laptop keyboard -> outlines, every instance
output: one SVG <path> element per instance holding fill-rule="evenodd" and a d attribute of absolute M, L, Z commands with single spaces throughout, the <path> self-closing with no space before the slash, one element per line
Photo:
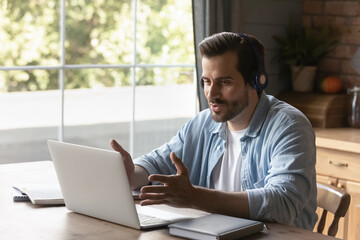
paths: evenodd
<path fill-rule="evenodd" d="M 171 222 L 163 219 L 162 219 L 151 216 L 146 215 L 142 214 L 138 214 L 140 223 L 143 226 L 147 225 L 151 225 L 164 224 L 169 223 Z"/>

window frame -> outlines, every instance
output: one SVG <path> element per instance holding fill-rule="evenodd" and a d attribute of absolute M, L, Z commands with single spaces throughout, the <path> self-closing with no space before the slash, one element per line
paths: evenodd
<path fill-rule="evenodd" d="M 64 116 L 65 82 L 65 74 L 66 70 L 79 69 L 105 69 L 109 68 L 116 69 L 127 68 L 131 69 L 131 76 L 132 98 L 131 102 L 132 114 L 130 125 L 130 132 L 129 145 L 130 147 L 129 152 L 132 156 L 134 152 L 135 118 L 135 103 L 136 81 L 136 70 L 139 68 L 178 68 L 176 67 L 193 68 L 194 92 L 196 92 L 196 69 L 195 64 L 143 64 L 137 63 L 136 51 L 137 47 L 136 39 L 137 35 L 137 4 L 138 0 L 132 0 L 133 40 L 132 64 L 66 64 L 65 59 L 65 54 L 66 26 L 65 22 L 66 18 L 66 0 L 60 0 L 60 24 L 59 22 L 60 42 L 59 65 L 45 66 L 37 65 L 17 66 L 5 67 L 0 65 L 0 71 L 27 70 L 58 70 L 58 82 L 59 90 L 61 93 L 61 105 L 59 106 L 61 119 L 58 128 L 58 140 L 63 142 L 64 136 Z M 194 103 L 194 113 L 198 112 L 198 106 L 197 99 L 195 96 Z"/>

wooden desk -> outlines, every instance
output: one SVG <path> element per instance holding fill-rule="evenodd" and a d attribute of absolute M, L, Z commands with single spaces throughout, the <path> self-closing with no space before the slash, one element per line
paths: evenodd
<path fill-rule="evenodd" d="M 84 239 L 88 240 L 133 239 L 147 240 L 176 239 L 180 239 L 169 235 L 167 228 L 143 231 L 130 228 L 86 216 L 68 211 L 65 207 L 39 207 L 27 202 L 12 202 L 11 186 L 15 183 L 49 183 L 57 181 L 55 172 L 51 161 L 44 162 L 39 162 L 8 164 L 0 165 L 0 238 L 8 240 L 17 239 L 40 240 L 55 240 L 59 239 L 66 240 L 77 240 Z M 269 230 L 264 230 L 260 233 L 255 234 L 244 239 L 278 240 L 281 239 L 301 240 L 312 239 L 337 239 L 309 231 L 275 223 L 267 223 Z"/>

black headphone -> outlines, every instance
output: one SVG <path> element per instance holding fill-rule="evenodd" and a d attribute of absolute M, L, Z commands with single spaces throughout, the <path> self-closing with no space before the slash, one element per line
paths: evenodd
<path fill-rule="evenodd" d="M 261 91 L 267 87 L 268 83 L 268 76 L 265 71 L 265 68 L 264 63 L 260 55 L 259 51 L 257 47 L 251 39 L 247 36 L 245 34 L 237 33 L 237 35 L 243 38 L 251 47 L 254 54 L 256 58 L 257 64 L 258 66 L 256 71 L 254 71 L 253 76 L 251 83 L 252 87 L 257 91 Z"/>

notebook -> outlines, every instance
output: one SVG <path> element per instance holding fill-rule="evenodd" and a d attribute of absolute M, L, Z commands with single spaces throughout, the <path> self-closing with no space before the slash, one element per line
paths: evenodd
<path fill-rule="evenodd" d="M 23 193 L 22 191 L 17 188 L 19 187 L 12 187 L 12 191 L 13 201 L 16 202 L 26 202 L 31 201 L 27 194 Z"/>
<path fill-rule="evenodd" d="M 261 222 L 248 219 L 240 218 L 217 214 L 212 214 L 193 219 L 185 220 L 180 222 L 171 224 L 168 226 L 170 235 L 193 239 L 212 240 L 225 240 L 237 239 L 262 231 L 265 225 Z"/>
<path fill-rule="evenodd" d="M 50 140 L 48 140 L 48 145 L 51 156 L 63 195 L 66 207 L 71 211 L 112 222 L 134 228 L 141 229 L 165 226 L 173 222 L 191 218 L 185 215 L 166 211 L 148 206 L 142 206 L 135 204 L 129 184 L 122 158 L 118 152 Z"/>
<path fill-rule="evenodd" d="M 13 194 L 13 201 L 17 202 L 22 201 L 30 201 L 34 204 L 41 205 L 64 205 L 64 201 L 60 187 L 56 184 L 15 184 L 12 186 Z"/>

